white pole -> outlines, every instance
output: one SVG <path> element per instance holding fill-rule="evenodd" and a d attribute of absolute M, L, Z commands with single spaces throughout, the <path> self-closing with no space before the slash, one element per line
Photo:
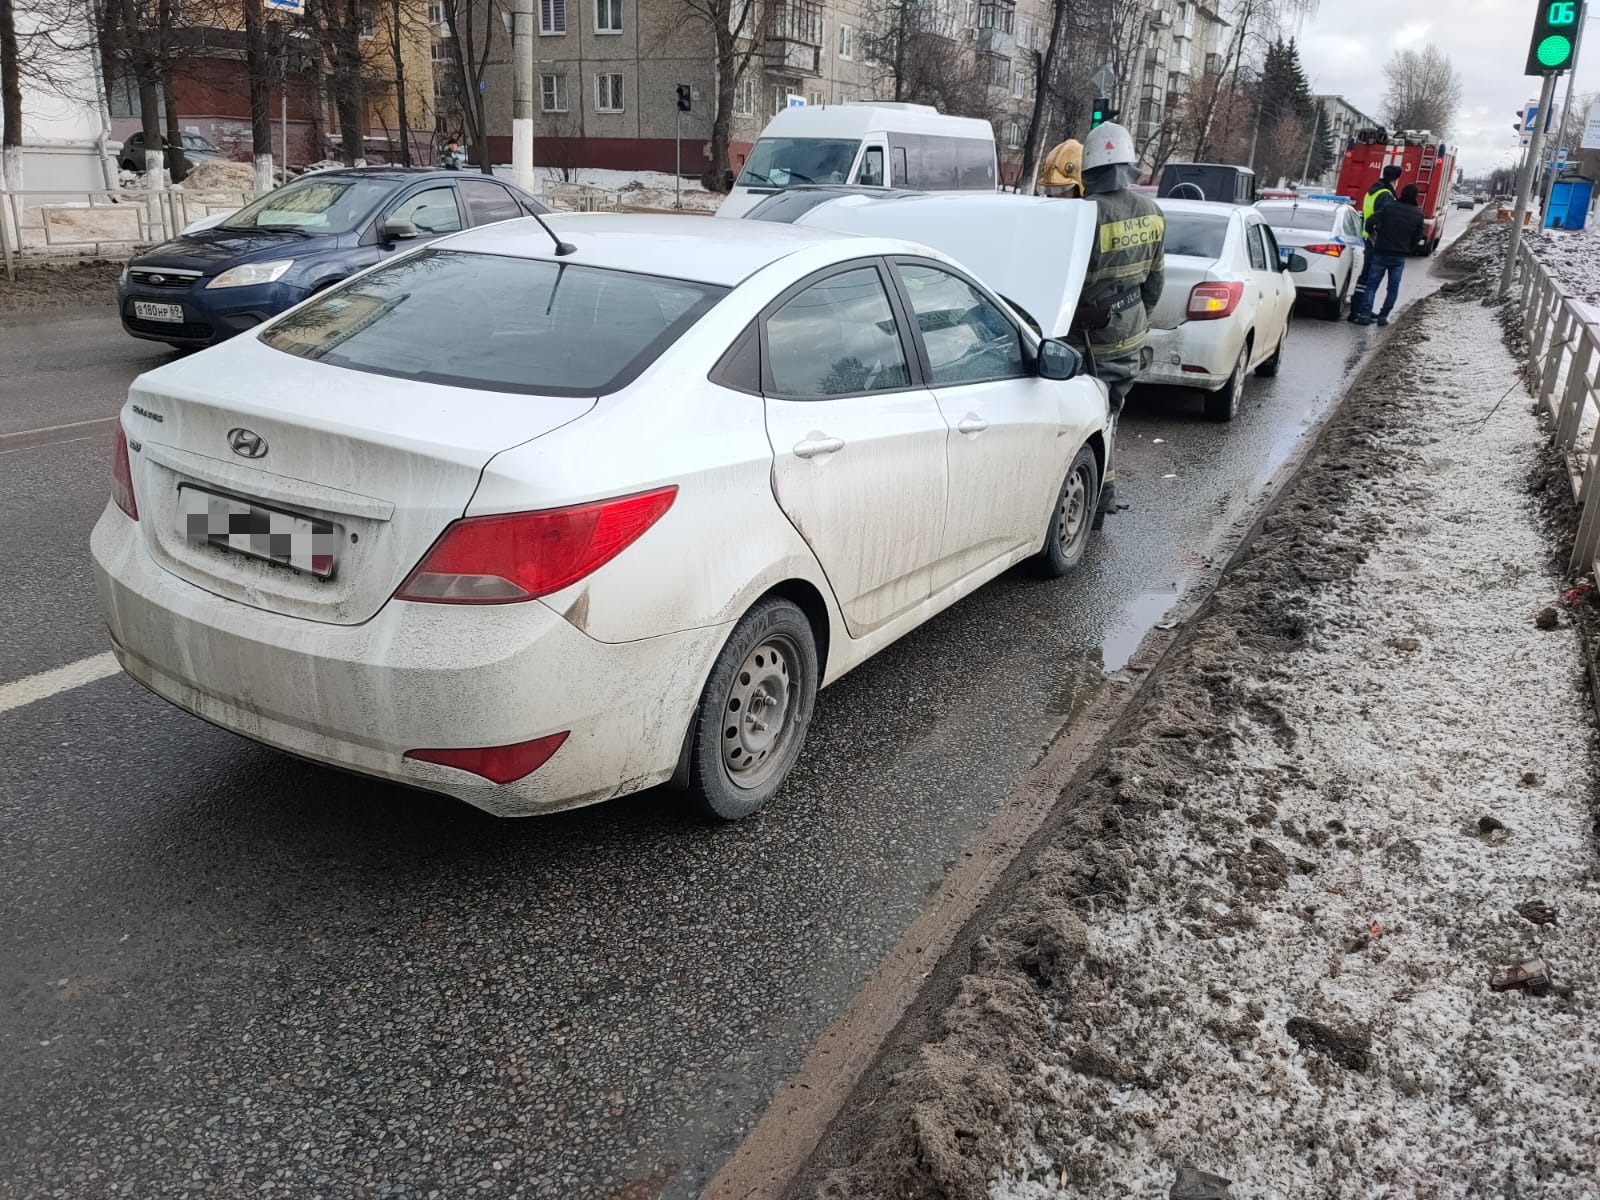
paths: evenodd
<path fill-rule="evenodd" d="M 1523 223 L 1528 209 L 1534 174 L 1541 164 L 1546 118 L 1553 98 L 1556 76 L 1545 75 L 1543 81 L 1530 143 L 1518 184 L 1517 199 L 1512 218 L 1512 227 L 1498 292 L 1499 297 L 1504 297 L 1510 290 L 1523 230 Z"/>
<path fill-rule="evenodd" d="M 513 83 L 512 126 L 512 164 L 514 181 L 519 188 L 531 192 L 535 190 L 534 155 L 533 0 L 516 0 L 512 30 Z"/>

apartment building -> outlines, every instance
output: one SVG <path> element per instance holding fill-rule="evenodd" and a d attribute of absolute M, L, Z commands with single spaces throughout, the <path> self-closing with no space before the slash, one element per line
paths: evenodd
<path fill-rule="evenodd" d="M 1326 127 L 1330 131 L 1334 155 L 1333 164 L 1321 179 L 1315 182 L 1331 185 L 1336 181 L 1338 171 L 1344 152 L 1354 139 L 1357 130 L 1380 127 L 1382 123 L 1357 109 L 1342 96 L 1334 95 L 1317 95 L 1312 98 L 1321 106 Z"/>
<path fill-rule="evenodd" d="M 1143 47 L 1136 64 L 1133 87 L 1122 93 L 1122 119 L 1129 127 L 1147 162 L 1154 161 L 1165 123 L 1169 122 L 1194 86 L 1207 76 L 1221 72 L 1227 24 L 1215 7 L 1192 0 L 1155 0 L 1143 14 L 1143 27 L 1136 32 L 1132 42 Z"/>

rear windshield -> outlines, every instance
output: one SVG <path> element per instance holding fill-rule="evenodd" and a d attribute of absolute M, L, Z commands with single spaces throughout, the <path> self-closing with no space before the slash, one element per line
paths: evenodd
<path fill-rule="evenodd" d="M 297 356 L 373 373 L 494 391 L 565 396 L 604 394 L 632 380 L 728 291 L 724 287 L 569 264 L 496 255 L 429 250 L 403 258 L 314 299 L 260 335 L 265 344 Z"/>
<path fill-rule="evenodd" d="M 319 179 L 312 175 L 274 190 L 228 218 L 221 228 L 245 230 L 288 229 L 319 233 L 341 233 L 350 231 L 395 188 L 391 181 L 342 177 Z"/>
<path fill-rule="evenodd" d="M 1273 228 L 1328 232 L 1333 229 L 1338 210 L 1320 207 L 1302 207 L 1291 204 L 1261 204 L 1256 207 Z"/>
<path fill-rule="evenodd" d="M 1214 214 L 1165 210 L 1164 253 L 1216 259 L 1222 254 L 1228 226 L 1228 215 L 1224 213 Z"/>
<path fill-rule="evenodd" d="M 736 184 L 745 187 L 786 187 L 798 184 L 843 184 L 847 182 L 860 143 L 856 140 L 809 138 L 762 138 L 757 141 Z"/>

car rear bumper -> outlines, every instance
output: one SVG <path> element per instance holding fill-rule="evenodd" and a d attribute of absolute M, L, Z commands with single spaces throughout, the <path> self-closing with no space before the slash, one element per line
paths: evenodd
<path fill-rule="evenodd" d="M 1303 255 L 1309 262 L 1307 270 L 1295 277 L 1296 296 L 1319 297 L 1331 297 L 1339 294 L 1341 268 L 1335 265 L 1337 261 L 1320 255 Z"/>
<path fill-rule="evenodd" d="M 1224 385 L 1231 373 L 1241 347 L 1231 321 L 1186 322 L 1172 329 L 1150 328 L 1146 342 L 1153 355 L 1150 365 L 1141 372 L 1138 382 L 1214 390 Z"/>
<path fill-rule="evenodd" d="M 283 616 L 220 597 L 162 570 L 147 553 L 137 524 L 109 504 L 90 537 L 97 589 L 117 657 L 125 671 L 157 695 L 220 727 L 303 758 L 455 797 L 499 816 L 529 815 L 592 803 L 662 782 L 673 773 L 699 692 L 731 624 L 618 644 L 597 642 L 540 602 L 479 607 L 391 602 L 364 625 L 342 626 Z M 548 762 L 523 779 L 500 785 L 466 771 L 404 758 L 406 750 L 506 746 L 563 731 L 570 736 Z"/>

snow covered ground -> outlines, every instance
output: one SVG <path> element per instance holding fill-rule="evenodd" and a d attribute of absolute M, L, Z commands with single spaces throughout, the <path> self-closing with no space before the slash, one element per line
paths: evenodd
<path fill-rule="evenodd" d="M 1600 320 L 1600 225 L 1590 224 L 1584 230 L 1574 233 L 1544 229 L 1533 236 L 1531 242 L 1536 254 L 1574 299 L 1588 306 L 1596 320 Z"/>
<path fill-rule="evenodd" d="M 1097 777 L 1066 799 L 1068 821 L 979 946 L 941 1029 L 879 1103 L 880 1133 L 824 1191 L 838 1197 L 1165 1198 L 1185 1166 L 1234 1180 L 1231 1197 L 1600 1197 L 1600 897 L 1594 733 L 1577 644 L 1529 491 L 1542 437 L 1496 319 L 1475 296 L 1437 296 L 1400 326 L 1284 503 L 1216 596 Z M 1508 967 L 1538 957 L 1550 967 L 1549 989 L 1492 991 Z"/>
<path fill-rule="evenodd" d="M 679 194 L 676 177 L 669 173 L 649 171 L 626 171 L 592 168 L 575 168 L 566 179 L 555 167 L 536 170 L 536 192 L 554 207 L 568 209 L 581 207 L 585 196 L 592 196 L 599 208 L 672 209 Z M 724 197 L 704 190 L 697 178 L 684 177 L 681 181 L 681 199 L 684 210 L 703 214 L 715 211 Z M 509 180 L 513 177 L 510 166 L 496 166 L 495 175 Z"/>

